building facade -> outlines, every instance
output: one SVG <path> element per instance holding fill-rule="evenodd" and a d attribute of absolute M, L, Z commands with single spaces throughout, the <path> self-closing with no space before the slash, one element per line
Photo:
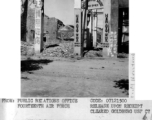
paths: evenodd
<path fill-rule="evenodd" d="M 83 54 L 83 46 L 85 38 L 84 39 L 84 34 L 87 28 L 88 30 L 89 28 L 89 34 L 87 41 L 90 41 L 91 45 L 93 48 L 99 47 L 103 49 L 105 55 L 112 56 L 117 56 L 118 53 L 125 52 L 129 52 L 129 46 L 127 48 L 127 44 L 129 45 L 129 0 L 75 0 L 75 8 L 74 6 L 75 12 L 75 16 L 74 20 L 75 24 L 75 32 L 74 30 L 75 36 L 75 53 L 79 55 Z M 102 30 L 100 34 L 99 29 Z"/>

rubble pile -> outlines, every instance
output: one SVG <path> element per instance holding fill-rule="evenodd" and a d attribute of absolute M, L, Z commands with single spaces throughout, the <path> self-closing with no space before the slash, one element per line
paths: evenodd
<path fill-rule="evenodd" d="M 34 55 L 34 49 L 33 44 L 22 41 L 21 42 L 21 55 L 25 56 L 26 55 Z"/>
<path fill-rule="evenodd" d="M 58 57 L 67 57 L 65 58 L 69 57 L 72 57 L 73 55 L 74 48 L 73 45 L 74 45 L 73 42 L 68 42 L 66 43 L 61 43 L 58 45 L 53 45 L 55 46 L 52 45 L 51 47 L 51 45 L 43 50 L 42 54 L 43 56 Z"/>
<path fill-rule="evenodd" d="M 84 57 L 88 58 L 92 57 L 90 58 L 95 57 L 103 57 L 102 52 L 101 50 L 91 50 L 87 52 L 84 54 Z"/>

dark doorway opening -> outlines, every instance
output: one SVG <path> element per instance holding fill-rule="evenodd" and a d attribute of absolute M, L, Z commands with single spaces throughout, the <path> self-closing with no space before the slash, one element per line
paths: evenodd
<path fill-rule="evenodd" d="M 118 32 L 118 53 L 129 53 L 129 8 L 119 8 L 119 17 Z"/>
<path fill-rule="evenodd" d="M 43 42 L 47 43 L 46 42 L 46 37 L 43 37 Z"/>

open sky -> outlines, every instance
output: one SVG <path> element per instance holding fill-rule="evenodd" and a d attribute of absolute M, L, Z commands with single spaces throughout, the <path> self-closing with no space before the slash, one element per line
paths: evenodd
<path fill-rule="evenodd" d="M 47 16 L 52 17 L 54 17 L 62 21 L 65 25 L 69 24 L 74 25 L 74 0 L 44 0 L 44 12 Z"/>

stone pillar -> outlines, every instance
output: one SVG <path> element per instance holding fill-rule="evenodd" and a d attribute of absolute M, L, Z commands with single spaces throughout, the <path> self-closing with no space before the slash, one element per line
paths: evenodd
<path fill-rule="evenodd" d="M 97 39 L 97 18 L 96 11 L 98 10 L 93 10 L 94 14 L 93 21 L 93 47 L 96 47 Z"/>
<path fill-rule="evenodd" d="M 104 3 L 104 32 L 103 30 L 104 36 L 103 34 L 104 38 L 104 42 L 107 43 L 109 42 L 109 35 L 111 28 L 111 0 L 105 0 Z"/>
<path fill-rule="evenodd" d="M 35 54 L 39 54 L 40 53 L 42 49 L 43 39 L 43 28 L 42 24 L 43 22 L 43 13 L 42 15 L 43 11 L 43 0 L 36 0 L 35 11 L 35 39 L 34 44 Z"/>
<path fill-rule="evenodd" d="M 88 19 L 90 20 L 88 26 L 87 30 L 88 34 L 88 36 L 87 39 L 88 37 L 87 42 L 87 49 L 91 49 L 92 47 L 92 26 L 91 28 L 92 23 L 92 19 L 91 15 L 92 17 L 91 13 L 88 14 L 91 14 L 87 16 L 90 17 Z"/>
<path fill-rule="evenodd" d="M 118 14 L 119 10 L 117 9 L 119 9 L 119 5 L 118 0 L 111 0 L 111 31 L 114 32 L 118 32 Z"/>
<path fill-rule="evenodd" d="M 44 0 L 41 0 L 42 2 L 41 15 L 41 44 L 40 49 L 41 47 L 40 51 L 41 53 L 44 47 Z"/>
<path fill-rule="evenodd" d="M 21 10 L 21 40 L 26 42 L 27 40 L 26 41 L 27 37 L 26 39 L 27 31 L 27 25 L 28 27 L 27 23 L 28 17 L 27 19 L 28 13 L 28 0 L 24 0 L 22 1 Z"/>
<path fill-rule="evenodd" d="M 97 27 L 96 29 L 97 25 L 97 18 L 96 11 L 98 10 L 93 10 L 94 14 L 93 21 L 93 47 L 96 47 L 97 37 Z"/>
<path fill-rule="evenodd" d="M 91 40 L 91 47 L 93 47 L 93 12 L 92 10 L 91 17 L 91 38 L 90 36 Z"/>
<path fill-rule="evenodd" d="M 109 35 L 110 37 L 111 25 L 111 0 L 105 0 L 104 3 L 104 21 L 103 25 L 104 23 L 103 32 L 103 47 L 104 45 L 103 50 L 103 55 L 104 57 L 108 57 L 109 53 L 109 37 L 110 39 Z"/>
<path fill-rule="evenodd" d="M 83 48 L 81 36 L 81 22 L 82 24 L 81 17 L 81 0 L 75 0 L 74 11 L 74 25 L 75 23 L 74 31 L 74 51 L 75 55 L 77 55 L 81 57 L 82 57 L 83 53 Z"/>
<path fill-rule="evenodd" d="M 117 0 L 111 0 L 111 34 L 114 34 L 112 35 L 113 37 L 113 51 L 112 51 L 115 57 L 116 56 L 117 56 L 118 51 L 117 47 L 118 49 L 118 23 L 119 19 L 118 21 L 119 11 L 119 1 Z"/>

